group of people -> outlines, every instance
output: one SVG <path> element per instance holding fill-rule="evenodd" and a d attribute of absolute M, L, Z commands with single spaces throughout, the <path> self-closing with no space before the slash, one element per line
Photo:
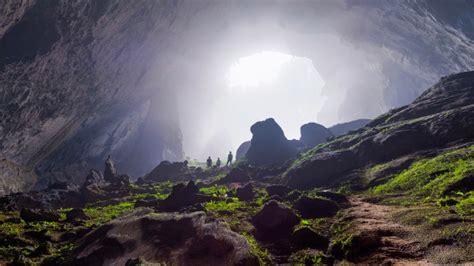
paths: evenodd
<path fill-rule="evenodd" d="M 228 155 L 227 162 L 225 166 L 231 165 L 233 160 L 233 156 L 231 150 Z M 212 167 L 213 163 L 211 157 L 209 156 L 207 160 L 207 167 L 210 168 Z M 218 157 L 215 165 L 218 169 L 221 165 L 221 161 L 219 157 Z"/>

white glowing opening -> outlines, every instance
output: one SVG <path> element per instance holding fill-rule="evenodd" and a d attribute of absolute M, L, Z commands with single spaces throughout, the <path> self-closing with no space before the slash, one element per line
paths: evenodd
<path fill-rule="evenodd" d="M 231 66 L 226 77 L 228 86 L 231 88 L 238 87 L 245 89 L 252 87 L 257 87 L 261 85 L 270 83 L 277 79 L 283 65 L 293 59 L 293 56 L 277 52 L 266 51 L 241 58 Z"/>

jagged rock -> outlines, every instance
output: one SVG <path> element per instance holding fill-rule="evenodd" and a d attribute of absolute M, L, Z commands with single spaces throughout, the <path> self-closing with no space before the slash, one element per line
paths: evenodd
<path fill-rule="evenodd" d="M 78 188 L 77 186 L 68 182 L 56 182 L 48 186 L 47 190 L 77 190 Z"/>
<path fill-rule="evenodd" d="M 201 203 L 207 202 L 212 200 L 216 200 L 216 198 L 211 196 L 199 193 L 199 190 L 193 181 L 191 181 L 186 185 L 181 183 L 173 186 L 171 194 L 164 200 L 160 202 L 157 208 L 160 211 L 177 211 L 188 206 Z"/>
<path fill-rule="evenodd" d="M 187 265 L 258 265 L 258 259 L 251 253 L 249 245 L 244 237 L 232 231 L 217 221 L 206 221 L 206 216 L 202 211 L 188 214 L 163 213 L 159 214 L 134 214 L 111 222 L 100 227 L 88 234 L 78 242 L 77 248 L 73 252 L 74 259 L 78 264 L 87 265 L 125 265 L 130 258 L 137 258 L 152 263 Z"/>
<path fill-rule="evenodd" d="M 117 176 L 117 172 L 115 168 L 113 160 L 111 159 L 110 154 L 109 156 L 105 162 L 104 177 L 105 180 L 109 182 L 115 182 L 115 180 Z"/>
<path fill-rule="evenodd" d="M 301 196 L 294 204 L 294 206 L 300 213 L 303 218 L 307 219 L 307 218 L 311 219 L 315 218 L 330 217 L 335 215 L 339 209 L 338 205 L 334 201 L 322 198 L 312 198 L 305 196 Z"/>
<path fill-rule="evenodd" d="M 236 191 L 236 195 L 239 200 L 244 201 L 250 201 L 255 197 L 255 193 L 253 189 L 253 187 L 251 183 L 249 183 L 242 187 L 239 187 Z"/>
<path fill-rule="evenodd" d="M 142 179 L 147 180 L 159 182 L 170 180 L 177 181 L 182 181 L 178 177 L 188 172 L 187 162 L 175 162 L 163 161 Z"/>
<path fill-rule="evenodd" d="M 236 160 L 244 159 L 246 156 L 246 154 L 250 147 L 251 143 L 251 141 L 245 141 L 239 146 L 236 152 Z"/>
<path fill-rule="evenodd" d="M 317 196 L 323 197 L 331 200 L 337 203 L 341 204 L 348 203 L 348 198 L 344 195 L 339 193 L 328 191 L 319 191 L 314 194 Z"/>
<path fill-rule="evenodd" d="M 359 120 L 355 120 L 343 123 L 340 123 L 330 127 L 329 129 L 334 136 L 340 136 L 348 133 L 351 131 L 357 130 L 363 127 L 368 124 L 371 120 L 369 119 L 357 119 Z"/>
<path fill-rule="evenodd" d="M 303 227 L 295 230 L 292 235 L 293 242 L 300 247 L 313 248 L 317 248 L 325 250 L 328 246 L 329 242 L 328 238 L 319 234 L 311 229 L 307 227 Z"/>
<path fill-rule="evenodd" d="M 83 185 L 84 186 L 90 185 L 91 184 L 98 183 L 104 181 L 104 178 L 100 171 L 94 169 L 90 169 L 90 170 L 87 176 Z"/>
<path fill-rule="evenodd" d="M 269 118 L 265 120 L 255 123 L 251 128 L 252 136 L 251 145 L 247 153 L 246 157 L 249 163 L 255 165 L 269 165 L 283 162 L 291 158 L 296 155 L 297 151 L 291 144 L 289 140 L 285 136 L 283 131 L 273 118 Z"/>
<path fill-rule="evenodd" d="M 89 220 L 90 218 L 90 217 L 86 215 L 84 211 L 81 209 L 73 209 L 66 213 L 66 220 L 69 222 L 73 222 Z"/>
<path fill-rule="evenodd" d="M 20 217 L 26 222 L 33 222 L 42 221 L 55 222 L 59 220 L 60 218 L 59 214 L 53 211 L 40 210 L 36 210 L 24 208 L 20 211 Z"/>
<path fill-rule="evenodd" d="M 224 177 L 216 182 L 218 184 L 238 183 L 246 183 L 250 182 L 251 179 L 247 170 L 243 167 L 238 167 L 234 168 Z"/>
<path fill-rule="evenodd" d="M 266 187 L 266 190 L 269 196 L 277 195 L 282 197 L 293 190 L 293 189 L 287 186 L 283 185 L 271 185 Z"/>
<path fill-rule="evenodd" d="M 252 224 L 261 232 L 268 237 L 281 237 L 292 233 L 292 228 L 300 222 L 300 220 L 296 214 L 287 206 L 282 203 L 273 200 L 266 203 L 261 209 L 252 219 Z"/>
<path fill-rule="evenodd" d="M 315 147 L 318 144 L 326 142 L 328 138 L 332 137 L 334 135 L 327 128 L 319 124 L 315 123 L 308 123 L 301 126 L 300 131 L 301 134 L 300 141 L 305 146 L 309 148 Z"/>

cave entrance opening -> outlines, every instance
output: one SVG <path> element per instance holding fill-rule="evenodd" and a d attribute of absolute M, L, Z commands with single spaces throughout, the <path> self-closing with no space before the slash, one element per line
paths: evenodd
<path fill-rule="evenodd" d="M 251 138 L 250 127 L 255 122 L 271 117 L 277 121 L 284 131 L 287 139 L 299 138 L 300 126 L 308 122 L 316 122 L 317 115 L 326 99 L 321 91 L 325 83 L 310 59 L 273 51 L 262 51 L 238 58 L 229 67 L 226 74 L 224 88 L 220 89 L 213 97 L 212 107 L 206 120 L 208 130 L 207 139 L 203 142 L 206 153 L 214 157 L 221 157 L 227 154 L 229 150 L 235 151 L 241 143 Z M 207 154 L 196 155 L 201 157 Z"/>

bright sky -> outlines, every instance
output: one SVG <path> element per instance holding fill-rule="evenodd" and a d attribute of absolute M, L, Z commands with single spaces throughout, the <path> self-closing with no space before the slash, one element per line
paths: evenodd
<path fill-rule="evenodd" d="M 321 94 L 321 89 L 325 83 L 309 59 L 276 52 L 265 51 L 240 58 L 230 66 L 226 78 L 226 87 L 220 92 L 213 95 L 211 112 L 208 119 L 204 122 L 209 133 L 202 141 L 203 146 L 200 150 L 204 154 L 187 154 L 193 158 L 200 158 L 208 154 L 214 157 L 220 156 L 221 158 L 227 154 L 229 150 L 235 151 L 241 143 L 251 139 L 250 126 L 258 121 L 272 116 L 283 129 L 287 138 L 293 138 L 298 139 L 300 135 L 299 130 L 302 125 L 309 122 L 317 122 L 316 117 L 326 99 Z"/>

